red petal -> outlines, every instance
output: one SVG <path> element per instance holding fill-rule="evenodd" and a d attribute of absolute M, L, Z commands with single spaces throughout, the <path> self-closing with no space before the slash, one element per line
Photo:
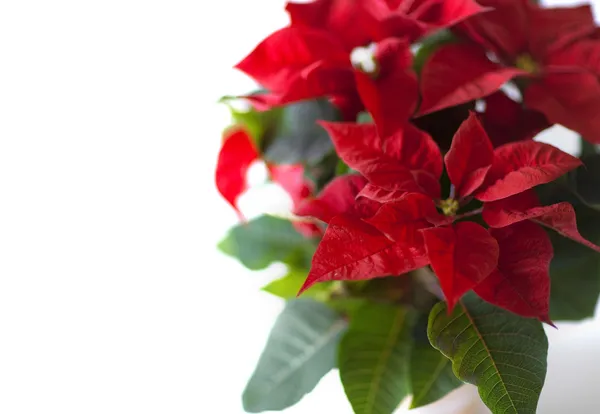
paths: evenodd
<path fill-rule="evenodd" d="M 300 3 L 288 2 L 286 8 L 291 20 L 291 26 L 296 27 L 302 26 L 315 28 L 325 30 L 341 40 L 348 50 L 358 46 L 363 46 L 372 40 L 363 28 L 365 22 L 362 5 L 358 1 L 336 0 L 318 0 L 307 3 Z"/>
<path fill-rule="evenodd" d="M 356 88 L 353 74 L 350 66 L 341 66 L 332 62 L 318 61 L 301 71 L 299 76 L 289 83 L 286 90 L 280 95 L 278 104 L 294 102 L 308 98 L 314 98 L 324 96 L 340 94 L 354 94 Z"/>
<path fill-rule="evenodd" d="M 457 223 L 452 227 L 443 227 L 431 228 L 423 230 L 425 245 L 431 265 L 437 276 L 447 301 L 449 313 L 462 295 L 471 289 L 489 275 L 498 265 L 499 249 L 497 241 L 490 235 L 486 229 L 476 223 L 466 221 Z"/>
<path fill-rule="evenodd" d="M 496 91 L 504 84 L 516 76 L 527 73 L 515 68 L 503 67 L 490 61 L 486 56 L 484 50 L 475 45 L 467 44 L 449 44 L 441 47 L 426 61 L 421 74 L 421 88 L 422 100 L 419 113 L 421 115 L 481 98 Z"/>
<path fill-rule="evenodd" d="M 408 43 L 399 39 L 387 39 L 377 45 L 377 49 L 374 57 L 379 66 L 379 71 L 375 77 L 360 71 L 355 71 L 356 85 L 366 108 L 371 114 L 381 137 L 388 137 L 405 125 L 415 109 L 418 97 L 418 85 L 415 73 L 412 70 L 412 55 Z"/>
<path fill-rule="evenodd" d="M 577 228 L 576 215 L 572 205 L 567 202 L 563 202 L 549 206 L 532 209 L 531 214 L 536 217 L 533 221 L 557 231 L 558 233 L 600 253 L 600 247 L 584 238 L 579 232 Z"/>
<path fill-rule="evenodd" d="M 529 48 L 532 55 L 541 58 L 546 56 L 550 53 L 565 47 L 570 48 L 573 41 L 590 34 L 596 30 L 596 25 L 590 5 L 584 5 L 573 7 L 541 7 L 531 4 L 529 7 L 530 25 Z"/>
<path fill-rule="evenodd" d="M 432 1 L 423 0 L 414 2 L 417 4 L 422 3 L 419 7 L 415 9 L 413 16 L 418 18 L 423 21 L 438 28 L 449 27 L 474 16 L 486 10 L 481 5 L 474 1 L 470 0 L 436 1 Z"/>
<path fill-rule="evenodd" d="M 342 116 L 342 120 L 350 122 L 354 122 L 357 118 L 358 114 L 365 108 L 355 88 L 353 91 L 347 91 L 342 94 L 335 94 L 330 97 L 330 101 L 340 110 Z M 354 78 L 353 81 L 354 84 Z"/>
<path fill-rule="evenodd" d="M 567 46 L 575 40 L 593 32 L 595 28 L 595 24 L 590 6 L 566 7 L 540 7 L 528 1 L 518 0 L 499 1 L 495 0 L 480 0 L 481 5 L 494 7 L 493 11 L 475 16 L 464 23 L 463 29 L 472 39 L 493 52 L 504 61 L 512 63 L 519 54 L 527 53 L 540 61 L 545 61 L 547 56 L 552 52 Z"/>
<path fill-rule="evenodd" d="M 534 190 L 528 190 L 504 199 L 491 202 L 484 203 L 483 207 L 482 216 L 485 222 L 491 227 L 498 228 L 510 225 L 527 219 L 527 211 L 531 209 L 539 206 L 539 201 Z"/>
<path fill-rule="evenodd" d="M 472 289 L 483 299 L 495 305 L 513 312 L 524 317 L 536 317 L 548 323 L 550 285 L 549 268 L 553 253 L 552 245 L 547 234 L 539 225 L 529 222 L 523 222 L 500 229 L 494 229 L 489 232 L 497 240 L 500 251 L 498 262 L 498 269 Z"/>
<path fill-rule="evenodd" d="M 399 0 L 387 0 L 385 5 L 381 2 L 375 1 L 365 2 L 367 10 L 378 22 L 376 33 L 379 39 L 389 37 L 399 37 L 406 38 L 411 42 L 435 30 L 451 26 L 484 10 L 475 1 L 469 0 L 440 1 L 422 0 L 407 1 Z"/>
<path fill-rule="evenodd" d="M 367 184 L 367 180 L 360 175 L 353 174 L 338 177 L 333 180 L 326 186 L 323 189 L 316 198 L 308 199 L 300 204 L 294 213 L 299 216 L 311 216 L 327 223 L 335 216 L 353 211 L 356 202 L 356 197 L 362 188 Z"/>
<path fill-rule="evenodd" d="M 461 28 L 470 37 L 485 48 L 492 51 L 501 59 L 506 62 L 513 62 L 517 56 L 523 53 L 528 53 L 540 61 L 545 61 L 549 53 L 565 46 L 580 37 L 592 32 L 595 26 L 590 6 L 570 7 L 540 7 L 526 0 L 479 0 L 480 5 L 494 7 L 493 11 L 480 14 L 464 22 Z"/>
<path fill-rule="evenodd" d="M 260 43 L 246 58 L 236 65 L 236 68 L 246 73 L 262 85 L 273 92 L 285 92 L 293 82 L 297 81 L 303 70 L 321 61 L 329 62 L 327 66 L 350 67 L 349 55 L 344 50 L 340 43 L 323 32 L 305 28 L 298 28 L 288 27 L 276 31 Z"/>
<path fill-rule="evenodd" d="M 371 183 L 388 190 L 422 191 L 411 171 L 425 170 L 436 177 L 441 176 L 442 168 L 441 156 L 437 144 L 426 134 L 408 123 L 403 130 L 398 131 L 387 139 L 383 140 L 377 135 L 376 127 L 372 124 L 337 123 L 319 122 L 328 131 L 338 154 L 349 166 L 364 175 Z"/>
<path fill-rule="evenodd" d="M 567 67 L 582 69 L 583 68 L 594 73 L 596 76 L 600 75 L 600 33 L 597 32 L 592 35 L 570 44 L 566 47 L 559 50 L 550 55 L 546 61 L 546 65 L 555 69 L 561 69 Z"/>
<path fill-rule="evenodd" d="M 359 193 L 358 197 L 363 197 L 383 203 L 392 201 L 396 201 L 403 197 L 408 192 L 413 192 L 425 194 L 434 199 L 440 199 L 441 187 L 439 179 L 426 172 L 421 170 L 412 172 L 415 182 L 407 182 L 405 187 L 403 189 L 399 184 L 396 190 L 387 190 L 372 184 L 367 184 L 363 190 Z M 414 185 L 416 181 L 417 186 Z"/>
<path fill-rule="evenodd" d="M 377 41 L 388 38 L 402 38 L 412 43 L 427 32 L 429 25 L 419 21 L 407 14 L 406 6 L 400 9 L 394 4 L 386 4 L 382 1 L 366 1 L 362 3 L 365 10 L 364 17 L 369 21 L 372 38 Z M 405 3 L 410 9 L 410 1 Z"/>
<path fill-rule="evenodd" d="M 428 134 L 412 125 L 407 123 L 402 130 L 398 131 L 393 135 L 384 140 L 384 151 L 386 155 L 391 157 L 407 167 L 412 171 L 424 171 L 439 179 L 443 171 L 442 157 L 439 147 L 435 142 Z"/>
<path fill-rule="evenodd" d="M 297 27 L 301 26 L 317 28 L 325 28 L 328 22 L 330 8 L 335 4 L 334 0 L 317 0 L 306 3 L 301 3 L 287 2 L 285 9 L 289 15 L 292 27 Z"/>
<path fill-rule="evenodd" d="M 556 231 L 562 235 L 586 246 L 596 251 L 600 252 L 600 247 L 592 243 L 583 237 L 577 229 L 576 214 L 571 204 L 567 202 L 563 202 L 547 206 L 538 206 L 538 200 L 532 192 L 529 192 L 503 200 L 492 203 L 485 203 L 482 215 L 485 221 L 492 227 L 503 227 L 528 219 Z"/>
<path fill-rule="evenodd" d="M 591 73 L 562 73 L 544 76 L 543 81 L 531 84 L 525 91 L 524 101 L 527 106 L 544 113 L 550 122 L 560 124 L 579 133 L 588 140 L 595 143 L 600 143 L 600 117 L 597 116 L 600 111 L 600 84 L 596 76 Z"/>
<path fill-rule="evenodd" d="M 352 168 L 358 170 L 360 166 L 364 163 L 364 158 L 371 158 L 380 156 L 383 152 L 383 146 L 380 138 L 377 133 L 375 125 L 371 124 L 341 123 L 335 123 L 322 121 L 318 123 L 327 131 L 333 142 L 337 153 L 344 161 L 348 165 Z"/>
<path fill-rule="evenodd" d="M 362 280 L 391 275 L 399 275 L 427 265 L 428 260 L 421 246 L 410 246 L 390 240 L 372 226 L 360 220 L 342 216 L 337 216 L 330 221 L 329 226 L 313 257 L 311 269 L 299 294 L 315 283 L 332 280 Z"/>
<path fill-rule="evenodd" d="M 484 181 L 486 175 L 492 164 L 494 156 L 494 152 L 492 144 L 475 113 L 471 112 L 469 118 L 463 122 L 455 135 L 450 149 L 445 157 L 446 168 L 451 181 L 456 187 L 458 196 L 462 198 L 469 195 L 478 188 L 479 188 Z"/>
<path fill-rule="evenodd" d="M 260 157 L 249 134 L 243 129 L 238 129 L 229 130 L 224 137 L 224 141 L 219 153 L 216 171 L 216 185 L 218 190 L 221 194 L 237 212 L 241 219 L 243 219 L 236 203 L 238 198 L 247 188 L 247 184 L 246 177 L 249 166 Z"/>
<path fill-rule="evenodd" d="M 505 93 L 499 91 L 485 98 L 486 109 L 484 113 L 479 116 L 490 139 L 495 147 L 508 143 L 533 139 L 539 133 L 551 125 L 543 114 L 537 111 L 524 109 L 521 104 L 509 98 Z"/>
<path fill-rule="evenodd" d="M 430 227 L 432 222 L 439 222 L 441 218 L 436 209 L 434 201 L 429 197 L 425 195 L 416 193 L 407 193 L 400 200 L 382 205 L 374 215 L 366 221 L 395 241 L 404 242 L 411 245 L 422 245 L 423 241 L 422 235 L 419 230 Z"/>
<path fill-rule="evenodd" d="M 400 200 L 408 192 L 405 190 L 396 190 L 392 191 L 384 189 L 375 185 L 368 183 L 359 193 L 357 197 L 365 198 L 376 201 L 382 203 L 386 203 Z"/>
<path fill-rule="evenodd" d="M 441 195 L 441 186 L 439 178 L 428 172 L 424 170 L 412 171 L 415 180 L 420 188 L 424 194 L 426 194 L 435 199 L 439 199 Z"/>
<path fill-rule="evenodd" d="M 351 168 L 359 172 L 374 184 L 386 187 L 391 182 L 408 186 L 416 184 L 408 168 L 390 157 L 385 156 L 382 141 L 377 134 L 375 125 L 371 124 L 339 123 L 319 122 L 327 130 L 334 144 L 337 153 L 344 162 Z"/>
<path fill-rule="evenodd" d="M 483 187 L 475 193 L 475 197 L 482 201 L 494 201 L 511 196 L 532 188 L 538 185 L 550 182 L 582 164 L 580 160 L 548 144 L 531 141 L 523 141 L 504 145 L 496 149 L 494 153 L 494 161 L 487 175 Z"/>
<path fill-rule="evenodd" d="M 469 37 L 486 49 L 491 51 L 504 60 L 510 61 L 520 53 L 527 49 L 527 41 L 531 36 L 528 30 L 529 24 L 526 5 L 527 1 L 521 0 L 506 0 L 502 1 L 494 0 L 480 0 L 479 3 L 484 6 L 493 7 L 495 10 L 480 14 L 464 22 L 461 28 Z"/>
<path fill-rule="evenodd" d="M 323 61 L 318 61 L 301 70 L 296 76 L 291 76 L 284 88 L 277 92 L 267 92 L 244 96 L 253 106 L 257 110 L 261 111 L 285 104 L 308 99 L 327 96 L 341 111 L 345 119 L 355 120 L 357 113 L 364 108 L 357 93 L 354 76 L 351 66 L 341 66 Z"/>
<path fill-rule="evenodd" d="M 379 40 L 389 38 L 404 38 L 412 42 L 417 40 L 429 32 L 435 30 L 435 27 L 419 21 L 411 17 L 398 13 L 394 13 L 379 17 L 375 17 L 375 21 L 371 32 L 374 39 Z"/>

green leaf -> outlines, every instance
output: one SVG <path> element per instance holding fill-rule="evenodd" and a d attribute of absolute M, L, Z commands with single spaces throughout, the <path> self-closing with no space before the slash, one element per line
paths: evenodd
<path fill-rule="evenodd" d="M 550 234 L 554 250 L 554 256 L 550 266 L 551 286 L 550 309 L 550 318 L 555 321 L 577 321 L 587 318 L 593 317 L 600 294 L 600 254 L 580 244 L 556 234 Z M 593 241 L 598 242 L 598 237 Z"/>
<path fill-rule="evenodd" d="M 541 323 L 537 320 L 524 318 L 496 307 L 480 299 L 472 292 L 463 297 L 449 316 L 445 302 L 438 303 L 432 310 L 429 317 L 428 336 L 431 344 L 452 360 L 454 374 L 462 380 L 478 386 L 480 396 L 493 414 L 534 414 L 546 376 L 548 342 Z"/>
<path fill-rule="evenodd" d="M 306 279 L 308 271 L 296 269 L 290 269 L 287 275 L 271 282 L 262 288 L 262 290 L 284 299 L 290 299 L 295 298 Z M 331 285 L 330 281 L 313 285 L 307 290 L 303 292 L 302 297 L 305 298 L 313 298 L 320 301 L 326 301 L 329 296 L 329 292 Z"/>
<path fill-rule="evenodd" d="M 229 234 L 219 243 L 218 248 L 224 253 L 238 259 L 243 265 L 252 270 L 259 270 L 265 268 L 274 262 L 281 261 L 302 268 L 309 267 L 315 248 L 314 242 L 298 233 L 290 221 L 270 216 L 264 215 L 246 223 L 242 223 L 230 230 Z"/>
<path fill-rule="evenodd" d="M 333 297 L 328 300 L 326 304 L 332 309 L 342 314 L 349 316 L 350 318 L 364 306 L 366 300 L 361 298 L 347 297 L 343 297 L 339 298 Z"/>
<path fill-rule="evenodd" d="M 584 165 L 569 173 L 569 181 L 571 189 L 584 204 L 596 210 L 600 210 L 600 154 L 595 154 L 582 157 L 581 159 Z"/>
<path fill-rule="evenodd" d="M 347 174 L 351 172 L 351 170 L 349 166 L 343 162 L 344 161 L 340 159 L 337 164 L 336 167 L 335 175 L 338 176 Z"/>
<path fill-rule="evenodd" d="M 363 111 L 358 114 L 356 122 L 359 124 L 370 124 L 374 123 L 373 119 L 370 113 L 365 111 Z"/>
<path fill-rule="evenodd" d="M 385 301 L 395 303 L 406 303 L 412 300 L 410 296 L 413 292 L 411 279 L 407 277 L 389 276 L 385 277 L 380 277 L 369 280 L 356 281 L 347 284 L 347 288 L 355 295 L 377 301 Z"/>
<path fill-rule="evenodd" d="M 246 103 L 243 98 L 232 96 L 223 96 L 218 102 L 223 103 L 229 108 L 234 124 L 244 126 L 250 134 L 257 148 L 263 148 L 263 141 L 266 137 L 271 129 L 276 125 L 277 121 L 281 115 L 281 108 L 276 108 L 266 111 L 258 111 L 252 108 L 249 103 Z M 249 106 L 248 108 L 240 109 L 238 103 Z"/>
<path fill-rule="evenodd" d="M 411 352 L 409 373 L 412 392 L 413 395 L 411 404 L 411 408 L 417 408 L 434 402 L 442 398 L 450 392 L 463 384 L 453 373 L 451 361 L 439 351 L 432 347 L 427 337 L 427 321 L 418 325 L 419 330 L 415 335 L 413 348 Z"/>
<path fill-rule="evenodd" d="M 368 303 L 354 313 L 348 330 L 341 342 L 339 353 L 339 365 L 340 376 L 347 396 L 356 414 L 392 414 L 409 391 L 408 374 L 408 362 L 411 346 L 411 332 L 415 316 L 413 312 L 397 306 L 373 303 Z"/>
<path fill-rule="evenodd" d="M 265 153 L 265 159 L 276 164 L 316 163 L 333 150 L 333 145 L 327 133 L 317 122 L 318 120 L 335 121 L 340 119 L 340 115 L 335 107 L 325 99 L 303 101 L 285 106 L 282 111 L 278 126 L 274 134 L 269 140 Z"/>
<path fill-rule="evenodd" d="M 295 404 L 307 393 L 313 390 L 322 377 L 335 367 L 337 350 L 340 338 L 346 328 L 346 322 L 336 313 L 321 303 L 304 299 L 287 301 L 286 306 L 276 321 L 256 368 L 243 393 L 243 405 L 246 412 L 280 411 Z"/>

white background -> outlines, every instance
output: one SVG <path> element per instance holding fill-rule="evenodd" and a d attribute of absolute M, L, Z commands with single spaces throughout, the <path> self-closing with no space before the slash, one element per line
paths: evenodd
<path fill-rule="evenodd" d="M 252 275 L 237 263 L 219 254 L 214 246 L 237 218 L 213 187 L 213 172 L 222 129 L 228 121 L 228 112 L 214 103 L 221 95 L 247 92 L 253 83 L 230 68 L 264 36 L 287 22 L 282 0 L 158 1 L 147 0 L 59 1 L 7 0 L 0 2 L 0 413 L 194 413 L 241 414 L 240 395 L 282 303 L 257 290 L 261 285 L 282 270 L 278 268 Z M 335 374 L 326 378 L 316 392 L 288 413 L 350 413 Z M 250 215 L 257 213 L 256 202 L 245 200 Z"/>

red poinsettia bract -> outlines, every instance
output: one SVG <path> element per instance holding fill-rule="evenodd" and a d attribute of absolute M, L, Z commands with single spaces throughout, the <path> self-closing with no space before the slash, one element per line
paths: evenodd
<path fill-rule="evenodd" d="M 412 71 L 411 43 L 429 32 L 455 24 L 483 10 L 474 0 L 457 0 L 450 2 L 423 0 L 386 1 L 382 0 L 349 1 L 345 0 L 317 0 L 310 3 L 288 3 L 286 8 L 290 16 L 290 25 L 273 33 L 264 40 L 244 59 L 235 66 L 250 76 L 267 89 L 267 93 L 247 97 L 260 109 L 311 98 L 328 97 L 340 108 L 348 120 L 354 120 L 357 113 L 365 107 L 374 117 L 384 136 L 391 134 L 398 125 L 397 120 L 405 120 L 416 108 L 418 89 L 416 76 Z"/>
<path fill-rule="evenodd" d="M 550 127 L 551 125 L 545 116 L 541 113 L 532 109 L 524 108 L 522 104 L 515 101 L 509 97 L 502 91 L 498 91 L 484 98 L 485 109 L 481 114 L 480 118 L 487 134 L 495 147 L 511 142 L 521 141 L 533 139 L 537 134 Z"/>
<path fill-rule="evenodd" d="M 420 112 L 424 114 L 480 98 L 497 91 L 504 83 L 517 78 L 523 93 L 523 100 L 525 105 L 544 114 L 551 123 L 559 123 L 578 132 L 591 142 L 600 142 L 600 118 L 596 116 L 600 109 L 600 68 L 597 63 L 597 57 L 600 52 L 600 39 L 590 6 L 544 8 L 528 0 L 480 0 L 480 4 L 491 7 L 495 10 L 472 16 L 461 24 L 461 32 L 467 35 L 470 42 L 448 44 L 438 49 L 426 63 L 421 76 L 422 101 Z"/>
<path fill-rule="evenodd" d="M 439 150 L 430 136 L 409 124 L 388 138 L 382 139 L 374 126 L 343 123 L 321 123 L 328 131 L 341 158 L 369 182 L 360 191 L 357 185 L 343 194 L 344 208 L 330 209 L 325 216 L 321 205 L 317 214 L 307 209 L 306 213 L 325 218 L 329 225 L 313 259 L 313 263 L 303 290 L 320 281 L 333 280 L 355 280 L 402 274 L 429 264 L 436 273 L 450 309 L 463 294 L 472 289 L 484 299 L 521 315 L 548 321 L 549 278 L 548 268 L 553 248 L 540 224 L 595 249 L 600 248 L 579 236 L 572 207 L 566 203 L 542 207 L 530 198 L 532 187 L 552 181 L 581 164 L 578 159 L 550 145 L 532 141 L 512 142 L 494 149 L 476 114 L 472 113 L 456 133 L 450 149 L 443 159 Z M 449 198 L 441 200 L 439 183 L 444 165 L 452 185 Z M 351 208 L 352 203 L 361 203 L 365 197 L 379 204 L 369 210 Z M 482 213 L 490 229 L 466 219 Z M 343 204 L 331 194 L 320 198 L 326 204 Z M 483 203 L 483 208 L 470 208 L 473 199 Z"/>
<path fill-rule="evenodd" d="M 218 157 L 215 175 L 216 185 L 217 189 L 229 204 L 234 208 L 242 221 L 243 217 L 237 205 L 237 199 L 247 188 L 247 182 L 246 177 L 250 166 L 259 158 L 259 154 L 249 134 L 242 128 L 234 128 L 224 133 L 223 142 Z"/>

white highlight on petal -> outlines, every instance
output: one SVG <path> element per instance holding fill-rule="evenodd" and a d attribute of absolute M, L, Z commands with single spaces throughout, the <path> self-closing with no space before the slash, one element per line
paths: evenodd
<path fill-rule="evenodd" d="M 358 47 L 353 49 L 350 55 L 351 62 L 354 67 L 366 73 L 370 74 L 374 74 L 377 69 L 377 63 L 375 59 L 374 55 L 376 51 L 376 43 L 372 43 L 365 47 Z"/>

